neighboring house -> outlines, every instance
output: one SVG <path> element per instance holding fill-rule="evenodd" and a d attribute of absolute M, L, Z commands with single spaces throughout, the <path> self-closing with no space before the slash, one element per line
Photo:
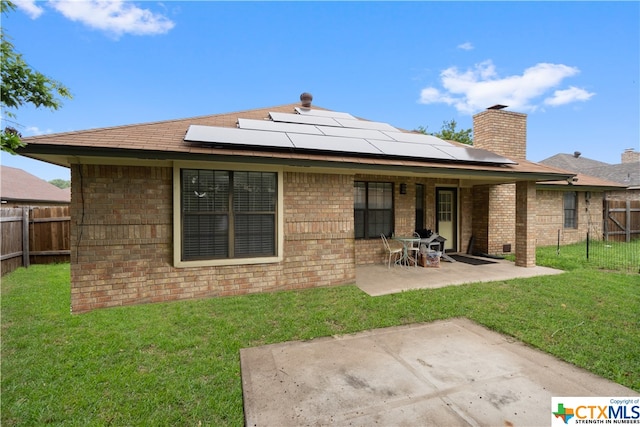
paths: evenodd
<path fill-rule="evenodd" d="M 602 232 L 602 219 L 603 195 L 605 191 L 622 189 L 617 183 L 582 175 L 562 168 L 565 164 L 553 164 L 555 172 L 572 175 L 570 179 L 564 179 L 557 181 L 541 181 L 536 184 L 536 194 L 535 237 L 529 241 L 537 246 L 557 244 L 559 235 L 561 245 L 584 241 L 588 230 L 599 236 Z M 475 186 L 474 221 L 482 221 L 489 225 L 476 226 L 475 230 L 487 230 L 487 235 L 474 232 L 473 252 L 496 254 L 506 254 L 514 251 L 513 243 L 516 239 L 516 219 L 515 210 L 517 205 L 515 184 Z M 502 110 L 504 106 L 499 105 L 473 116 L 474 147 L 490 150 L 503 156 L 522 160 L 526 155 L 526 115 Z M 599 166 L 597 161 L 588 166 Z M 484 212 L 478 215 L 478 210 L 483 208 Z M 486 199 L 488 204 L 482 203 Z"/>
<path fill-rule="evenodd" d="M 6 166 L 0 166 L 0 196 L 2 207 L 20 207 L 25 206 L 29 207 L 52 206 L 69 206 L 71 199 L 70 189 L 61 189 L 23 170 Z"/>
<path fill-rule="evenodd" d="M 562 245 L 580 242 L 586 240 L 587 231 L 592 239 L 601 239 L 603 234 L 603 214 L 607 193 L 614 191 L 624 190 L 624 186 L 620 184 L 587 175 L 578 174 L 571 181 L 543 182 L 537 184 L 537 196 L 538 208 L 537 212 L 538 234 L 538 245 L 542 246 L 560 243 Z"/>
<path fill-rule="evenodd" d="M 549 205 L 554 205 L 553 212 L 558 212 L 558 206 L 564 207 L 565 217 L 564 224 L 556 219 L 548 222 L 555 224 L 561 231 L 560 235 L 561 243 L 572 243 L 576 241 L 584 240 L 587 228 L 592 232 L 592 236 L 599 238 L 604 234 L 608 235 L 614 228 L 629 219 L 624 216 L 617 221 L 612 222 L 616 215 L 609 210 L 625 204 L 627 210 L 631 210 L 630 202 L 636 203 L 640 202 L 640 152 L 628 148 L 622 154 L 620 164 L 609 164 L 584 157 L 577 151 L 572 154 L 557 154 L 542 161 L 539 163 L 577 173 L 573 183 L 573 195 L 566 192 L 568 188 L 566 183 L 543 183 L 538 187 L 552 193 L 541 194 L 543 200 L 548 200 Z M 561 196 L 553 191 L 558 189 L 557 185 L 565 188 L 562 194 L 563 200 L 558 200 Z M 544 244 L 553 244 L 551 237 L 547 234 Z M 567 212 L 575 214 L 575 219 L 566 219 Z M 636 219 L 625 226 L 635 228 Z"/>
<path fill-rule="evenodd" d="M 72 168 L 71 303 L 74 312 L 119 305 L 355 283 L 356 265 L 383 262 L 385 254 L 379 234 L 410 235 L 416 229 L 429 228 L 446 237 L 447 250 L 464 252 L 474 236 L 476 250 L 490 253 L 495 246 L 513 245 L 518 267 L 535 266 L 536 226 L 536 182 L 569 180 L 575 175 L 525 160 L 526 115 L 489 108 L 475 116 L 491 128 L 489 132 L 476 131 L 476 148 L 449 143 L 432 136 L 399 130 L 388 124 L 363 120 L 345 113 L 310 106 L 310 97 L 300 96 L 303 103 L 218 115 L 29 137 L 20 154 Z M 508 209 L 514 223 L 512 240 L 503 241 L 500 232 L 504 225 L 492 209 Z M 513 184 L 516 203 L 497 200 L 494 188 L 501 184 Z"/>
<path fill-rule="evenodd" d="M 573 155 L 567 154 L 557 154 L 539 162 L 542 164 L 560 168 L 565 170 L 595 177 L 608 181 L 617 183 L 626 188 L 626 191 L 622 189 L 618 189 L 615 194 L 618 197 L 625 198 L 630 197 L 631 199 L 640 200 L 640 153 L 633 148 L 629 148 L 624 151 L 621 156 L 621 163 L 617 164 L 610 164 L 582 157 L 580 152 L 576 151 Z"/>

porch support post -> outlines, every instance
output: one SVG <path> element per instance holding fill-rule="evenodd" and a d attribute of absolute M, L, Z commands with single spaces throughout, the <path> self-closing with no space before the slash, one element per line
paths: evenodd
<path fill-rule="evenodd" d="M 516 258 L 515 265 L 523 267 L 534 267 L 536 263 L 536 197 L 535 181 L 523 181 L 516 183 Z"/>

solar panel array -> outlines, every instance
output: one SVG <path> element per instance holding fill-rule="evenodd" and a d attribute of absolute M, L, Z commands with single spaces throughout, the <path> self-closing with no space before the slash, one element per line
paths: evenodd
<path fill-rule="evenodd" d="M 451 162 L 460 162 L 502 164 L 516 164 L 513 161 L 488 151 L 471 147 L 460 147 L 430 135 L 403 132 L 386 123 L 361 120 L 347 113 L 302 108 L 297 107 L 297 114 L 270 112 L 270 120 L 238 119 L 238 128 L 231 128 L 195 125 L 190 126 L 184 138 L 185 141 L 211 144 L 215 146 L 232 146 L 238 148 L 259 148 L 277 150 L 320 152 L 327 154 L 343 155 L 347 154 L 386 157 L 394 157 Z"/>

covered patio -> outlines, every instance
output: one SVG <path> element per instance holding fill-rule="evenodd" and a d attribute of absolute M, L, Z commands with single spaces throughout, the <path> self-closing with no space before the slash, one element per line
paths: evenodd
<path fill-rule="evenodd" d="M 472 265 L 461 262 L 452 262 L 441 261 L 438 268 L 395 266 L 388 268 L 386 264 L 380 263 L 376 264 L 358 265 L 356 269 L 356 285 L 363 291 L 371 296 L 378 296 L 418 289 L 429 289 L 468 283 L 496 281 L 547 275 L 562 274 L 562 270 L 539 266 L 529 267 L 517 267 L 514 262 L 502 259 L 491 259 L 475 257 L 464 255 L 469 258 L 490 261 L 492 263 L 480 265 Z"/>

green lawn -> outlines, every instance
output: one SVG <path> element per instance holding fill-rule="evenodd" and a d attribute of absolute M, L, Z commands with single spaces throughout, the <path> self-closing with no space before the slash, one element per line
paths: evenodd
<path fill-rule="evenodd" d="M 2 338 L 1 421 L 3 426 L 55 424 L 68 426 L 107 425 L 229 425 L 240 426 L 244 423 L 239 358 L 239 349 L 263 344 L 357 332 L 361 330 L 464 316 L 640 392 L 640 276 L 580 268 L 560 275 L 408 292 L 373 298 L 350 286 L 104 309 L 80 315 L 69 315 L 69 265 L 22 268 L 2 278 Z"/>

